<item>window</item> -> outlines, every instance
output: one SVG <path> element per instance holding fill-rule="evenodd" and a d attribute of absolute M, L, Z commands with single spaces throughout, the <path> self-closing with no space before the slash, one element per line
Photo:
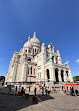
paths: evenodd
<path fill-rule="evenodd" d="M 34 53 L 34 48 L 33 50 L 33 55 Z"/>
<path fill-rule="evenodd" d="M 56 57 L 56 64 L 58 64 L 58 61 Z"/>
<path fill-rule="evenodd" d="M 32 66 L 31 68 L 31 75 L 32 73 Z"/>
<path fill-rule="evenodd" d="M 34 76 L 35 74 L 35 68 L 34 70 Z"/>
<path fill-rule="evenodd" d="M 36 53 L 36 48 L 35 51 Z"/>
<path fill-rule="evenodd" d="M 41 77 L 41 72 L 40 74 L 40 79 Z"/>
<path fill-rule="evenodd" d="M 30 57 L 28 60 L 29 61 L 31 61 Z"/>
<path fill-rule="evenodd" d="M 31 53 L 30 49 L 29 52 L 30 53 Z"/>
<path fill-rule="evenodd" d="M 28 68 L 28 75 L 29 73 L 29 66 Z"/>

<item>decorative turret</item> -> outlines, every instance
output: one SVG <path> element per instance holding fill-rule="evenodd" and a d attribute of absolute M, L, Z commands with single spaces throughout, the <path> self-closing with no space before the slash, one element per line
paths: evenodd
<path fill-rule="evenodd" d="M 30 37 L 29 35 L 28 40 L 30 43 Z"/>
<path fill-rule="evenodd" d="M 44 51 L 45 51 L 46 48 L 44 42 L 41 47 L 41 50 Z"/>
<path fill-rule="evenodd" d="M 54 52 L 54 47 L 52 43 L 48 45 L 49 50 L 49 54 L 50 53 Z"/>
<path fill-rule="evenodd" d="M 62 65 L 61 55 L 60 54 L 59 50 L 57 50 L 58 59 L 57 57 L 58 61 L 58 64 Z"/>

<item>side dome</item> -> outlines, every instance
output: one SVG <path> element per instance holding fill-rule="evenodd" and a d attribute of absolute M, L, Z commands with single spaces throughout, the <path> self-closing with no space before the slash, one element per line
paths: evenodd
<path fill-rule="evenodd" d="M 30 39 L 31 44 L 32 43 L 36 43 L 40 44 L 40 42 L 38 38 L 36 38 L 36 33 L 34 32 L 33 38 Z"/>
<path fill-rule="evenodd" d="M 23 47 L 32 48 L 32 45 L 29 41 L 25 43 Z"/>
<path fill-rule="evenodd" d="M 32 48 L 32 43 L 30 41 L 30 37 L 29 35 L 28 40 L 24 45 L 23 47 L 26 48 Z"/>

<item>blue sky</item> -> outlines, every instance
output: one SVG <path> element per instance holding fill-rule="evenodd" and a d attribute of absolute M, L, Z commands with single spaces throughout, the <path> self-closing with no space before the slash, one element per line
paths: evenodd
<path fill-rule="evenodd" d="M 22 48 L 24 43 L 26 42 L 29 35 L 32 37 L 34 31 L 36 31 L 38 39 L 43 43 L 44 42 L 46 46 L 46 47 L 52 42 L 55 48 L 55 50 L 59 49 L 62 59 L 63 64 L 66 60 L 69 60 L 71 62 L 69 63 L 72 73 L 73 76 L 78 75 L 79 75 L 79 0 L 0 0 L 0 75 L 4 75 L 5 76 L 8 70 L 10 62 L 11 57 L 12 58 L 14 51 L 18 51 Z"/>

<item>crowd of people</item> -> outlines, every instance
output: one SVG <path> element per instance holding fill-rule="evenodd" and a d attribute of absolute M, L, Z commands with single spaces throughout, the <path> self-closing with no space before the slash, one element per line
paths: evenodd
<path fill-rule="evenodd" d="M 76 90 L 73 86 L 67 87 L 69 86 L 65 87 L 66 86 L 63 87 L 62 85 L 62 91 L 67 94 L 71 94 L 69 95 L 73 96 L 77 95 L 75 96 L 79 95 L 79 92 L 77 88 Z"/>
<path fill-rule="evenodd" d="M 79 93 L 78 89 L 76 89 L 72 86 L 62 86 L 62 88 L 61 88 L 63 93 L 67 94 L 68 96 L 68 94 L 74 96 L 74 95 L 78 96 L 79 94 Z M 50 88 L 50 87 L 45 86 L 41 86 L 39 91 L 41 91 L 41 95 L 43 96 L 44 95 L 49 95 L 51 91 L 52 92 L 57 92 L 55 87 Z M 18 93 L 18 97 L 22 97 L 25 96 L 27 88 L 25 90 L 24 87 L 19 86 L 17 87 L 16 85 L 15 89 Z M 35 85 L 34 92 L 35 97 L 37 94 L 37 89 Z M 8 91 L 10 94 L 11 90 L 11 85 L 8 85 Z M 30 90 L 29 91 L 30 93 Z"/>

